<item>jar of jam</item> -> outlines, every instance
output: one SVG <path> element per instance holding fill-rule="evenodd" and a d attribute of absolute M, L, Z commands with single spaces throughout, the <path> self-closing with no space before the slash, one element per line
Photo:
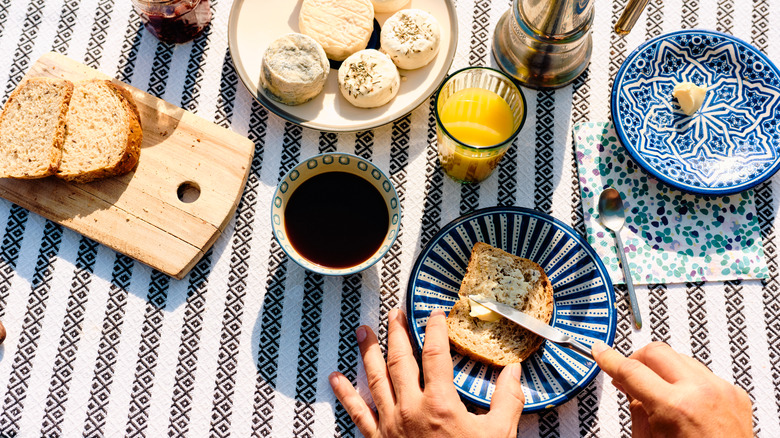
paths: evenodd
<path fill-rule="evenodd" d="M 161 41 L 172 43 L 182 43 L 192 40 L 205 29 L 211 19 L 211 13 L 209 0 L 133 0 L 134 5 L 147 29 Z"/>

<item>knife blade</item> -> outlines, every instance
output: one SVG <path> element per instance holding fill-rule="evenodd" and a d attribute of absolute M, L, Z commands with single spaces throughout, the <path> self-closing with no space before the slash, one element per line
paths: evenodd
<path fill-rule="evenodd" d="M 526 329 L 542 337 L 562 346 L 573 350 L 588 359 L 594 362 L 590 347 L 580 342 L 556 328 L 545 323 L 512 307 L 496 301 L 476 295 L 469 295 L 470 299 L 491 310 Z"/>

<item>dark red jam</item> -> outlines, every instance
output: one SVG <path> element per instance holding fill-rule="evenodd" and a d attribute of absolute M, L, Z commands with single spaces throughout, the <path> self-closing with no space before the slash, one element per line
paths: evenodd
<path fill-rule="evenodd" d="M 209 0 L 174 0 L 170 1 L 139 1 L 135 2 L 145 27 L 161 41 L 172 43 L 183 43 L 193 39 L 204 30 L 211 20 L 211 13 Z"/>

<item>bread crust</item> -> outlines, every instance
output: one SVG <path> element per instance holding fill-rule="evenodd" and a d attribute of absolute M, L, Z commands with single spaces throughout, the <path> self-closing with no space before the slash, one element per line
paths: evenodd
<path fill-rule="evenodd" d="M 0 177 L 8 177 L 18 179 L 34 179 L 41 178 L 55 174 L 60 164 L 62 154 L 62 150 L 66 132 L 66 120 L 69 103 L 73 93 L 74 88 L 74 84 L 70 81 L 63 79 L 58 79 L 42 77 L 32 77 L 19 84 L 11 94 L 6 102 L 0 117 L 0 126 L 3 126 L 5 120 L 14 103 L 24 91 L 25 87 L 37 83 L 49 82 L 58 84 L 64 87 L 64 94 L 58 110 L 58 119 L 56 127 L 47 156 L 46 161 L 48 165 L 43 171 L 31 174 L 27 173 L 19 173 L 7 172 L 0 175 Z"/>
<path fill-rule="evenodd" d="M 510 264 L 515 267 L 539 272 L 538 279 L 534 283 L 533 296 L 514 307 L 546 323 L 550 322 L 554 310 L 552 285 L 542 267 L 530 260 L 516 256 L 482 242 L 478 242 L 473 248 L 468 267 L 459 291 L 459 299 L 453 306 L 447 318 L 448 334 L 453 350 L 474 360 L 487 364 L 500 367 L 525 360 L 542 346 L 544 339 L 504 318 L 494 322 L 486 322 L 470 316 L 470 306 L 467 295 L 474 294 L 480 283 L 493 281 L 501 274 L 497 272 L 485 272 L 485 257 L 501 258 L 503 264 Z"/>
<path fill-rule="evenodd" d="M 113 166 L 72 173 L 65 173 L 58 169 L 56 176 L 67 181 L 85 183 L 100 179 L 127 173 L 136 167 L 140 156 L 140 151 L 143 135 L 139 112 L 132 96 L 125 88 L 108 80 L 94 79 L 83 83 L 98 82 L 103 83 L 118 99 L 127 116 L 124 131 L 126 135 L 125 147 L 122 156 Z"/>

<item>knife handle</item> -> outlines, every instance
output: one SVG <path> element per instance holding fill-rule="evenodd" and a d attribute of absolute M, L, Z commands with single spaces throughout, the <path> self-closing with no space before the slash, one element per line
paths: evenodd
<path fill-rule="evenodd" d="M 586 358 L 590 360 L 595 362 L 591 352 L 591 348 L 579 342 L 572 338 L 568 338 L 570 339 L 563 345 L 575 351 Z"/>

